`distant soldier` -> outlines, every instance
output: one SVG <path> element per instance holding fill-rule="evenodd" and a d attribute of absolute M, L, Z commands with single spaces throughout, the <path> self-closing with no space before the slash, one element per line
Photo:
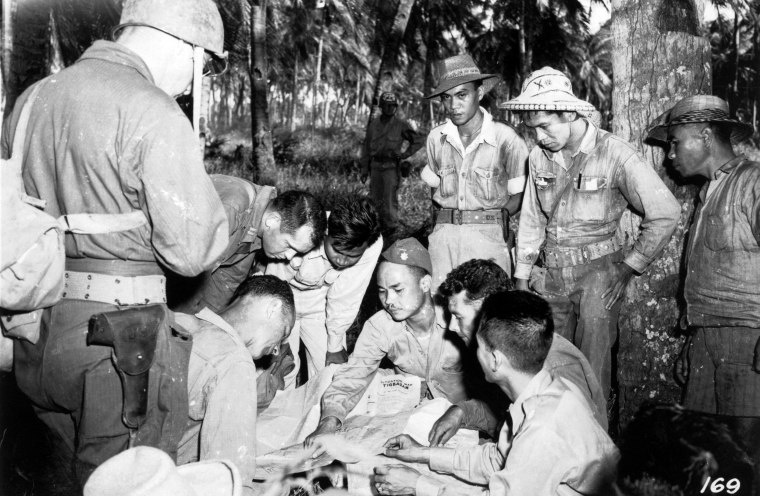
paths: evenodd
<path fill-rule="evenodd" d="M 498 81 L 498 75 L 482 74 L 470 56 L 465 54 L 442 60 L 440 83 L 427 98 L 440 97 L 448 117 L 447 121 L 430 132 L 427 139 L 427 165 L 422 172 L 422 179 L 434 190 L 433 203 L 437 210 L 435 216 L 435 227 L 429 238 L 429 248 L 433 266 L 433 294 L 449 272 L 465 261 L 473 259 L 491 259 L 511 275 L 511 268 L 508 226 L 510 217 L 519 211 L 525 184 L 528 149 L 522 138 L 508 125 L 494 121 L 490 113 L 478 105 L 480 100 Z"/>
<path fill-rule="evenodd" d="M 528 289 L 533 267 L 538 261 L 546 271 L 534 270 L 532 285 L 551 304 L 556 332 L 576 345 L 587 357 L 606 394 L 611 390 L 611 348 L 617 339 L 619 310 L 625 289 L 634 274 L 641 274 L 661 253 L 680 219 L 680 206 L 658 175 L 631 144 L 595 126 L 585 115 L 593 112 L 595 107 L 573 95 L 569 78 L 560 71 L 547 67 L 530 74 L 523 84 L 521 95 L 500 106 L 509 110 L 519 112 L 525 124 L 536 131 L 538 144 L 530 154 L 530 178 L 526 187 L 517 239 L 517 265 L 515 273 L 517 289 Z M 631 250 L 624 254 L 615 234 L 622 214 L 630 207 L 643 214 L 640 233 Z"/>
<path fill-rule="evenodd" d="M 419 135 L 408 122 L 395 116 L 398 106 L 397 97 L 392 93 L 386 92 L 381 95 L 380 100 L 381 115 L 370 123 L 362 157 L 362 182 L 366 181 L 368 174 L 370 178 L 370 194 L 373 201 L 381 208 L 381 215 L 386 227 L 393 229 L 397 227 L 399 220 L 398 192 L 400 169 L 400 162 L 416 153 L 422 146 L 422 141 Z M 408 143 L 406 150 L 401 152 L 404 142 Z"/>
<path fill-rule="evenodd" d="M 684 177 L 698 177 L 706 179 L 700 191 L 698 205 L 689 231 L 684 288 L 687 322 L 692 333 L 687 347 L 688 367 L 681 360 L 679 374 L 688 376 L 683 404 L 686 408 L 734 418 L 755 459 L 756 485 L 760 484 L 760 285 L 760 164 L 734 152 L 732 145 L 752 136 L 752 127 L 730 118 L 726 101 L 714 96 L 700 95 L 685 98 L 656 120 L 649 133 L 651 140 L 667 141 L 669 158 L 674 169 Z"/>

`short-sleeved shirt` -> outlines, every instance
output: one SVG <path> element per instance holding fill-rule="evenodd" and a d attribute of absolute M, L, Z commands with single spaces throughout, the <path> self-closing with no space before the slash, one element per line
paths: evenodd
<path fill-rule="evenodd" d="M 427 140 L 427 163 L 422 178 L 438 176 L 436 180 L 427 183 L 435 189 L 433 200 L 439 207 L 463 210 L 481 210 L 500 209 L 506 206 L 510 196 L 522 193 L 525 186 L 527 167 L 528 149 L 523 139 L 508 125 L 494 121 L 490 113 L 480 107 L 484 117 L 481 131 L 469 146 L 465 149 L 460 139 L 458 129 L 449 119 L 443 124 L 434 128 L 429 134 Z"/>

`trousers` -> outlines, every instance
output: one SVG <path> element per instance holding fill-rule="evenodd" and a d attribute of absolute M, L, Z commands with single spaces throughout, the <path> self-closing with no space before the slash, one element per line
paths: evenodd
<path fill-rule="evenodd" d="M 547 300 L 551 307 L 554 319 L 555 331 L 578 347 L 588 360 L 602 387 L 602 391 L 609 397 L 612 373 L 611 350 L 617 339 L 619 313 L 622 300 L 618 301 L 611 309 L 607 310 L 601 296 L 611 286 L 615 273 L 614 264 L 623 262 L 623 253 L 619 251 L 581 265 L 557 268 L 547 268 L 542 296 Z"/>
<path fill-rule="evenodd" d="M 397 169 L 394 163 L 382 163 L 380 164 L 373 164 L 370 171 L 370 197 L 380 210 L 381 216 L 386 227 L 394 227 L 398 224 L 399 218 L 399 206 L 398 197 L 399 179 Z"/>

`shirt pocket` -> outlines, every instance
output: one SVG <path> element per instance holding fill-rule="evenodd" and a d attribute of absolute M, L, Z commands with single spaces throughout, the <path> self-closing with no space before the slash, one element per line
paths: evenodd
<path fill-rule="evenodd" d="M 439 169 L 438 175 L 440 176 L 441 180 L 439 191 L 442 197 L 449 197 L 455 195 L 457 191 L 457 175 L 456 168 L 451 167 Z"/>
<path fill-rule="evenodd" d="M 732 217 L 730 214 L 725 216 L 717 215 L 707 215 L 704 219 L 704 243 L 706 247 L 712 251 L 731 251 L 736 248 L 740 248 L 741 244 L 735 245 L 732 234 L 732 223 L 730 219 Z"/>
<path fill-rule="evenodd" d="M 607 213 L 611 208 L 609 201 L 609 188 L 605 177 L 585 176 L 580 180 L 580 189 L 577 178 L 572 179 L 577 183 L 573 185 L 573 190 L 571 195 L 572 201 L 570 207 L 570 211 L 574 220 L 584 222 L 600 223 L 604 222 Z"/>
<path fill-rule="evenodd" d="M 472 178 L 475 186 L 474 190 L 475 196 L 486 201 L 490 201 L 498 199 L 497 183 L 499 177 L 500 171 L 496 169 L 492 170 L 481 168 L 474 168 Z"/>

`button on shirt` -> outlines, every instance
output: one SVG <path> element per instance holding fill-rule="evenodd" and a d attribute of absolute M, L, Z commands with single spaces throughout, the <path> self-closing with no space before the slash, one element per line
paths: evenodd
<path fill-rule="evenodd" d="M 225 459 L 234 462 L 241 474 L 244 486 L 250 487 L 256 465 L 255 443 L 257 406 L 256 381 L 256 369 L 250 354 L 234 329 L 219 316 L 207 309 L 203 309 L 194 317 L 177 313 L 181 324 L 190 331 L 193 337 L 193 345 L 188 367 L 188 382 L 189 422 L 178 449 L 178 463 L 182 464 L 200 460 Z"/>
<path fill-rule="evenodd" d="M 337 352 L 343 348 L 343 340 L 346 332 L 355 319 L 381 252 L 383 241 L 381 236 L 366 250 L 356 264 L 343 270 L 336 270 L 329 261 L 324 249 L 324 242 L 317 248 L 302 256 L 295 257 L 289 262 L 274 262 L 267 265 L 266 272 L 288 282 L 294 291 L 295 307 L 299 318 L 313 313 L 324 313 L 326 317 L 327 352 Z"/>
<path fill-rule="evenodd" d="M 332 382 L 324 394 L 322 400 L 322 418 L 332 416 L 342 421 L 356 405 L 374 377 L 383 358 L 387 357 L 393 363 L 395 373 L 417 376 L 424 380 L 432 397 L 446 397 L 452 404 L 467 399 L 462 364 L 462 353 L 466 351 L 461 339 L 455 334 L 446 330 L 442 309 L 437 307 L 437 318 L 428 344 L 424 348 L 405 322 L 395 322 L 384 309 L 377 313 L 366 322 L 358 338 L 353 352 L 345 365 L 336 372 Z"/>
<path fill-rule="evenodd" d="M 500 433 L 498 443 L 488 443 L 474 447 L 457 449 L 430 448 L 430 468 L 436 471 L 450 473 L 469 482 L 489 486 L 482 490 L 482 494 L 551 496 L 580 495 L 606 495 L 610 493 L 619 454 L 612 440 L 595 420 L 585 401 L 569 389 L 563 381 L 552 377 L 548 371 L 542 369 L 528 384 L 526 388 L 509 408 L 512 430 L 506 422 Z M 430 478 L 423 475 L 418 481 L 416 491 L 418 496 L 444 496 L 455 494 L 446 487 L 442 487 Z"/>
<path fill-rule="evenodd" d="M 463 145 L 457 127 L 450 119 L 430 132 L 427 139 L 427 164 L 423 170 L 422 177 L 428 185 L 435 189 L 433 200 L 439 207 L 463 210 L 486 210 L 503 208 L 511 195 L 522 193 L 525 187 L 528 150 L 524 141 L 513 129 L 505 124 L 494 121 L 490 113 L 480 107 L 484 117 L 480 132 L 466 149 Z"/>
<path fill-rule="evenodd" d="M 530 153 L 528 182 L 525 189 L 517 238 L 517 260 L 515 278 L 528 279 L 544 240 L 548 247 L 579 247 L 609 239 L 615 235 L 620 218 L 629 205 L 644 215 L 640 233 L 634 243 L 633 248 L 625 257 L 625 263 L 638 272 L 643 272 L 665 247 L 680 218 L 680 205 L 653 169 L 631 144 L 594 126 L 586 120 L 588 127 L 581 143 L 570 164 L 566 164 L 562 152 L 552 152 L 536 146 Z M 546 223 L 557 201 L 559 204 L 551 221 Z M 585 162 L 581 173 L 572 165 Z"/>

